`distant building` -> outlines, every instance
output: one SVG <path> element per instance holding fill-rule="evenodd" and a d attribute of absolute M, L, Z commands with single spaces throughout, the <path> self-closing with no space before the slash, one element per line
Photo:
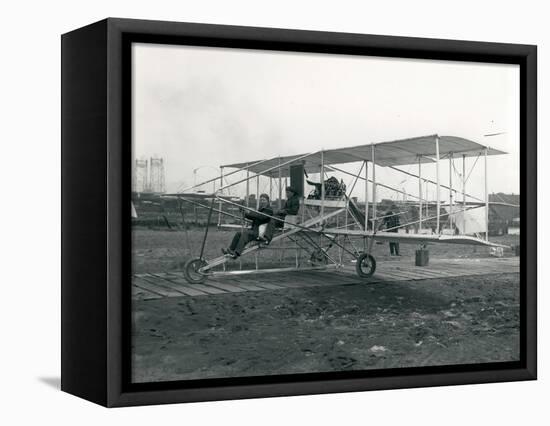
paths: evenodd
<path fill-rule="evenodd" d="M 164 159 L 151 157 L 149 160 L 145 159 L 136 159 L 133 170 L 132 191 L 136 193 L 166 193 L 165 182 L 165 174 Z"/>
<path fill-rule="evenodd" d="M 165 184 L 165 171 L 163 158 L 153 158 L 153 156 L 150 160 L 149 188 L 150 192 L 159 193 L 166 193 Z"/>
<path fill-rule="evenodd" d="M 149 192 L 148 187 L 148 160 L 142 160 L 136 159 L 134 165 L 133 174 L 132 191 L 138 193 Z"/>
<path fill-rule="evenodd" d="M 519 233 L 520 214 L 520 210 L 519 206 L 520 202 L 520 198 L 519 194 L 513 194 L 496 193 L 492 194 L 489 194 L 489 202 L 496 204 L 491 204 L 489 210 L 489 231 L 490 235 L 500 235 L 510 233 Z"/>
<path fill-rule="evenodd" d="M 516 219 L 513 219 L 511 224 L 508 227 L 508 234 L 511 235 L 520 235 L 520 219 L 518 218 L 514 218 Z"/>

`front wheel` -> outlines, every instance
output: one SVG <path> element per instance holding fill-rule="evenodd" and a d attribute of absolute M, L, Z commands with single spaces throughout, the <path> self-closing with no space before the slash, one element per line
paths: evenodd
<path fill-rule="evenodd" d="M 376 269 L 376 262 L 373 256 L 367 253 L 363 253 L 357 258 L 356 267 L 356 271 L 359 277 L 364 278 L 370 278 L 374 273 Z"/>
<path fill-rule="evenodd" d="M 206 265 L 206 261 L 200 258 L 192 258 L 185 262 L 184 266 L 183 271 L 184 276 L 187 281 L 192 284 L 198 284 L 204 282 L 206 278 L 205 274 L 199 272 L 200 268 Z"/>

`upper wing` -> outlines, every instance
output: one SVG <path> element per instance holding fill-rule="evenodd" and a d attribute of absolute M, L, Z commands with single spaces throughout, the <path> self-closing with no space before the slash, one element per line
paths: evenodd
<path fill-rule="evenodd" d="M 290 173 L 288 166 L 294 164 L 303 164 L 307 173 L 319 173 L 319 166 L 322 162 L 326 165 L 331 165 L 375 160 L 377 165 L 384 166 L 393 166 L 433 162 L 436 155 L 436 139 L 438 139 L 440 159 L 451 153 L 467 157 L 479 155 L 486 146 L 464 138 L 453 136 L 429 135 L 398 140 L 334 149 L 325 150 L 309 154 L 284 156 L 258 161 L 252 161 L 223 165 L 224 168 L 237 168 L 272 177 L 279 177 L 279 164 L 286 164 L 280 169 L 281 177 L 288 177 Z M 488 147 L 487 155 L 494 155 L 505 154 L 505 152 Z"/>

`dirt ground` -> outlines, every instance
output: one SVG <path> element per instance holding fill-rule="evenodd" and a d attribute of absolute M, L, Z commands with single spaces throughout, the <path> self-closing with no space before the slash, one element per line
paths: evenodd
<path fill-rule="evenodd" d="M 477 363 L 519 360 L 519 274 L 497 274 L 491 275 L 370 284 L 360 284 L 223 294 L 200 297 L 181 297 L 133 302 L 133 378 L 135 382 L 143 382 L 298 373 Z"/>

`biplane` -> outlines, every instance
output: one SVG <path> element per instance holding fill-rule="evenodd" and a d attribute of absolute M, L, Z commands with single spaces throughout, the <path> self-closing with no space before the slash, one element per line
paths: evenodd
<path fill-rule="evenodd" d="M 282 218 L 276 215 L 265 215 L 269 220 L 280 225 L 269 241 L 260 237 L 242 251 L 241 257 L 256 255 L 255 268 L 230 270 L 226 266 L 235 260 L 226 255 L 205 259 L 205 246 L 209 233 L 209 226 L 205 227 L 200 252 L 185 263 L 183 273 L 189 283 L 199 283 L 212 276 L 328 269 L 343 267 L 346 259 L 353 265 L 359 278 L 370 278 L 376 270 L 376 261 L 373 255 L 373 242 L 397 242 L 423 245 L 440 243 L 497 247 L 506 247 L 489 241 L 489 203 L 487 183 L 487 157 L 494 155 L 502 155 L 507 153 L 464 138 L 434 134 L 426 136 L 285 156 L 220 166 L 220 176 L 197 184 L 180 192 L 166 195 L 207 208 L 209 224 L 214 214 L 218 214 L 218 229 L 244 230 L 247 225 L 243 213 L 257 210 L 259 204 L 260 180 L 269 183 L 270 203 L 273 198 L 273 190 L 278 191 L 277 203 L 280 210 L 284 191 L 290 178 L 290 185 L 300 195 L 300 208 L 297 216 Z M 389 214 L 377 212 L 377 188 L 384 188 L 406 196 L 414 201 L 407 206 L 417 211 L 415 219 L 395 226 L 412 232 L 402 232 L 386 227 L 381 229 Z M 380 166 L 398 173 L 403 173 L 418 180 L 418 194 L 411 194 L 376 180 L 376 172 Z M 267 248 L 274 250 L 278 247 L 282 250 L 295 250 L 297 254 L 294 265 L 265 268 L 258 267 L 257 253 Z M 472 170 L 481 158 L 484 165 L 484 198 L 479 198 L 465 192 L 470 173 L 465 172 L 467 158 L 476 158 Z M 453 173 L 449 173 L 449 184 L 441 183 L 440 172 L 443 162 L 448 160 L 451 168 L 456 160 L 463 165 L 458 184 L 453 186 Z M 482 210 L 483 232 L 474 233 L 468 232 L 468 213 L 476 209 Z M 220 182 L 218 189 L 210 193 L 186 192 L 216 181 Z M 361 206 L 352 194 L 358 181 L 364 182 L 364 201 Z M 422 176 L 422 167 L 428 164 L 435 165 L 435 180 Z M 348 186 L 328 176 L 336 172 L 352 177 Z M 423 196 L 423 189 L 429 184 L 435 187 L 435 201 Z M 250 205 L 251 187 L 255 183 L 255 205 Z M 401 169 L 406 165 L 418 167 L 418 174 Z M 244 200 L 234 190 L 239 186 L 245 186 Z M 343 169 L 343 164 L 358 169 L 355 173 Z M 315 186 L 310 195 L 306 194 L 306 184 Z M 448 200 L 442 202 L 442 191 L 448 191 Z M 239 177 L 231 183 L 228 176 Z M 291 246 L 276 244 L 287 241 Z M 392 215 L 403 214 L 397 210 Z"/>

